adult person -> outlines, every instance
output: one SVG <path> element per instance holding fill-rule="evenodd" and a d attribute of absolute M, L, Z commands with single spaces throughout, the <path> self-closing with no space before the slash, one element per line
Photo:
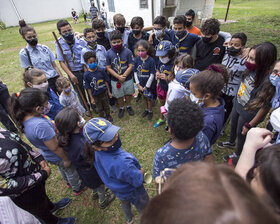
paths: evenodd
<path fill-rule="evenodd" d="M 38 40 L 36 32 L 34 28 L 26 24 L 24 20 L 20 20 L 19 23 L 20 29 L 19 27 L 19 32 L 24 40 L 27 42 L 27 46 L 21 50 L 19 54 L 22 68 L 27 68 L 28 66 L 32 66 L 41 70 L 45 73 L 50 87 L 54 92 L 59 93 L 56 87 L 55 83 L 58 77 L 63 75 L 58 67 L 55 62 L 55 57 L 51 50 L 45 45 L 38 44 Z"/>
<path fill-rule="evenodd" d="M 196 35 L 201 36 L 201 32 L 200 29 L 193 25 L 194 20 L 195 16 L 195 14 L 194 10 L 190 9 L 185 13 L 185 15 L 187 22 L 187 30 L 189 33 L 198 34 Z"/>
<path fill-rule="evenodd" d="M 105 2 L 102 2 L 102 6 L 100 11 L 101 15 L 101 17 L 104 21 L 106 25 L 107 30 L 108 29 L 107 16 L 107 11 L 105 6 Z"/>
<path fill-rule="evenodd" d="M 92 6 L 91 6 L 89 11 L 91 11 L 89 13 L 91 18 L 91 22 L 92 21 L 97 18 L 98 18 L 99 14 L 99 12 L 97 8 L 94 3 L 95 2 L 92 2 Z"/>

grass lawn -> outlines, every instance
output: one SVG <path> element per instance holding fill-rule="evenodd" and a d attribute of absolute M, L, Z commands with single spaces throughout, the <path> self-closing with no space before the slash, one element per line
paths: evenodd
<path fill-rule="evenodd" d="M 236 32 L 245 32 L 248 37 L 248 46 L 265 41 L 270 41 L 275 44 L 280 52 L 280 17 L 279 13 L 280 9 L 279 0 L 232 0 L 228 18 L 230 20 L 237 20 L 238 22 L 221 26 L 221 30 L 229 32 L 233 34 Z M 163 126 L 157 129 L 153 129 L 153 123 L 158 119 L 159 113 L 158 103 L 154 109 L 154 118 L 152 122 L 141 118 L 141 114 L 143 109 L 142 102 L 136 104 L 134 101 L 133 106 L 136 113 L 134 117 L 129 117 L 127 112 L 121 121 L 117 118 L 117 114 L 112 114 L 116 124 L 122 128 L 120 132 L 124 149 L 134 154 L 138 159 L 145 170 L 152 172 L 152 164 L 155 151 L 163 145 L 168 140 L 169 136 L 164 130 Z M 97 202 L 92 203 L 90 190 L 77 197 L 72 196 L 71 190 L 67 189 L 65 184 L 62 180 L 57 168 L 53 168 L 51 176 L 47 181 L 47 189 L 49 197 L 54 201 L 58 200 L 62 197 L 71 197 L 73 201 L 71 205 L 58 214 L 60 216 L 77 216 L 77 223 L 125 223 L 119 200 L 115 200 L 110 207 L 103 211 L 98 208 Z M 19 52 L 21 48 L 25 47 L 26 43 L 21 37 L 18 32 L 18 26 L 0 31 L 0 58 L 1 62 L 0 67 L 0 76 L 8 86 L 10 93 L 17 92 L 23 89 L 22 76 L 22 69 L 20 65 Z M 51 31 L 56 31 L 56 21 L 51 21 L 43 23 L 33 24 L 39 39 L 39 43 L 49 46 L 52 51 L 55 52 L 54 41 Z M 227 4 L 227 0 L 216 0 L 213 16 L 214 17 L 222 20 L 225 16 Z M 222 162 L 222 157 L 232 151 L 228 149 L 222 150 L 214 146 L 214 156 L 217 162 Z M 71 22 L 75 31 L 82 32 L 84 28 L 91 26 L 82 22 L 75 24 Z M 155 195 L 154 183 L 145 187 L 151 197 Z M 218 140 L 227 140 L 230 131 L 227 128 L 225 135 Z M 139 220 L 138 214 L 135 220 Z"/>

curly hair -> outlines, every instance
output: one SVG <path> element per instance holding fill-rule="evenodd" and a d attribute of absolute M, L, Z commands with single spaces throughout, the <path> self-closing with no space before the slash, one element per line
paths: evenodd
<path fill-rule="evenodd" d="M 204 123 L 204 116 L 202 111 L 200 107 L 196 104 L 185 98 L 181 98 L 177 99 L 174 99 L 171 103 L 169 107 L 168 115 L 168 126 L 169 126 L 171 130 L 171 134 L 176 138 L 180 140 L 187 140 L 195 137 L 198 133 L 198 132 L 202 130 Z"/>
<path fill-rule="evenodd" d="M 88 59 L 92 58 L 92 57 L 96 59 L 97 59 L 96 53 L 93 51 L 89 51 L 85 53 L 83 57 L 85 62 L 87 63 Z"/>
<path fill-rule="evenodd" d="M 211 19 L 207 19 L 203 24 L 201 28 L 201 32 L 205 35 L 215 35 L 219 33 L 220 29 L 220 23 L 217 19 L 213 18 L 209 18 Z"/>

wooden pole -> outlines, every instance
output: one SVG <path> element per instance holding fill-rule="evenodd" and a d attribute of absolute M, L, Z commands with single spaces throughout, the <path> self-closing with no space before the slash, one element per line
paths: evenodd
<path fill-rule="evenodd" d="M 224 22 L 225 21 L 226 23 L 227 18 L 230 5 L 231 0 L 228 0 L 228 4 L 226 14 Z"/>

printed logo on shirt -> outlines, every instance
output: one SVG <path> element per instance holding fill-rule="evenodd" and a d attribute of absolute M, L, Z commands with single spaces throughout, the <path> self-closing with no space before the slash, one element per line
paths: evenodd
<path fill-rule="evenodd" d="M 214 48 L 213 53 L 213 55 L 220 55 L 221 49 L 219 47 L 215 47 L 217 48 Z"/>

